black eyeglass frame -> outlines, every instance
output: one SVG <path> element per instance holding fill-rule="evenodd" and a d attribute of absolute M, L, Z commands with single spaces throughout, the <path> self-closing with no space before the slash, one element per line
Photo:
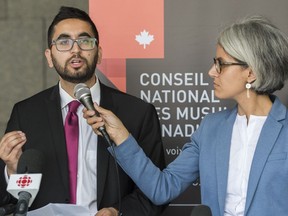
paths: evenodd
<path fill-rule="evenodd" d="M 232 65 L 244 66 L 248 67 L 247 63 L 243 62 L 221 62 L 221 60 L 217 58 L 213 58 L 215 67 L 218 74 L 222 74 L 221 73 L 222 66 L 234 66 Z"/>
<path fill-rule="evenodd" d="M 95 38 L 80 38 L 76 39 L 68 38 L 60 38 L 56 40 L 54 40 L 52 41 L 50 46 L 51 48 L 54 44 L 56 47 L 56 48 L 59 52 L 63 52 L 70 51 L 73 47 L 75 42 L 76 42 L 78 46 L 81 50 L 86 51 L 92 50 L 94 49 L 97 44 L 98 46 L 98 40 Z M 70 48 L 66 50 L 67 49 L 63 50 L 59 49 L 57 45 L 57 42 L 63 41 L 66 40 L 70 41 L 69 43 L 71 47 Z M 87 39 L 91 41 L 93 41 L 93 45 L 92 47 L 88 49 L 84 49 L 81 47 L 81 43 L 79 42 L 83 41 L 82 42 Z"/>

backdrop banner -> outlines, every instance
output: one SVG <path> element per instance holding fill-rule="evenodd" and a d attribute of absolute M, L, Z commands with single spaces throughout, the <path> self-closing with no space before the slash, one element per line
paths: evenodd
<path fill-rule="evenodd" d="M 105 83 L 142 99 L 155 105 L 160 119 L 167 164 L 174 160 L 181 151 L 182 146 L 188 141 L 193 133 L 198 127 L 203 117 L 208 113 L 215 112 L 230 108 L 235 104 L 231 101 L 217 99 L 214 94 L 213 83 L 207 72 L 212 65 L 216 50 L 216 40 L 219 33 L 224 27 L 241 18 L 250 15 L 264 15 L 282 30 L 288 33 L 288 1 L 252 0 L 210 0 L 206 1 L 196 0 L 183 0 L 179 1 L 171 0 L 135 0 L 131 1 L 125 0 L 89 0 L 89 12 L 93 20 L 99 29 L 100 39 L 100 45 L 103 50 L 103 61 L 97 70 L 100 80 Z M 200 191 L 200 185 L 197 180 L 192 186 L 179 197 L 172 202 L 163 215 L 168 216 L 177 215 L 189 215 L 194 205 L 201 204 Z M 287 87 L 276 93 L 284 103 L 288 106 Z"/>

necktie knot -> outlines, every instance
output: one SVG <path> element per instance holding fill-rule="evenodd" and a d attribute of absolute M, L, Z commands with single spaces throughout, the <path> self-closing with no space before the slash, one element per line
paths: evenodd
<path fill-rule="evenodd" d="M 71 101 L 68 105 L 69 112 L 76 113 L 78 108 L 80 104 L 80 102 L 76 100 L 72 100 L 74 101 Z"/>

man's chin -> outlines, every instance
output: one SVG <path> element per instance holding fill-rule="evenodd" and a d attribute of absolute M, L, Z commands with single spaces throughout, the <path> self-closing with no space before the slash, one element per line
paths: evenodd
<path fill-rule="evenodd" d="M 68 82 L 75 83 L 75 84 L 80 83 L 84 83 L 88 81 L 93 78 L 93 76 L 94 74 L 89 75 L 91 76 L 61 76 L 62 79 Z"/>
<path fill-rule="evenodd" d="M 88 81 L 90 79 L 86 78 L 63 78 L 62 76 L 62 79 L 68 82 L 76 84 L 80 83 L 84 83 Z"/>

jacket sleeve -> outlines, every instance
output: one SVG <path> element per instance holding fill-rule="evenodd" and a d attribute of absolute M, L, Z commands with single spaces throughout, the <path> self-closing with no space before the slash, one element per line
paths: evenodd
<path fill-rule="evenodd" d="M 162 142 L 160 124 L 157 113 L 153 105 L 148 104 L 145 111 L 143 116 L 142 121 L 138 122 L 137 125 L 138 128 L 128 128 L 128 129 L 136 139 L 139 144 L 145 153 L 155 165 L 161 169 L 165 168 L 165 162 L 163 146 Z M 122 201 L 122 212 L 124 216 L 159 216 L 163 210 L 168 206 L 166 205 L 156 205 L 151 202 L 135 184 L 135 188 L 133 192 L 125 197 Z M 115 206 L 116 208 L 119 206 Z"/>

